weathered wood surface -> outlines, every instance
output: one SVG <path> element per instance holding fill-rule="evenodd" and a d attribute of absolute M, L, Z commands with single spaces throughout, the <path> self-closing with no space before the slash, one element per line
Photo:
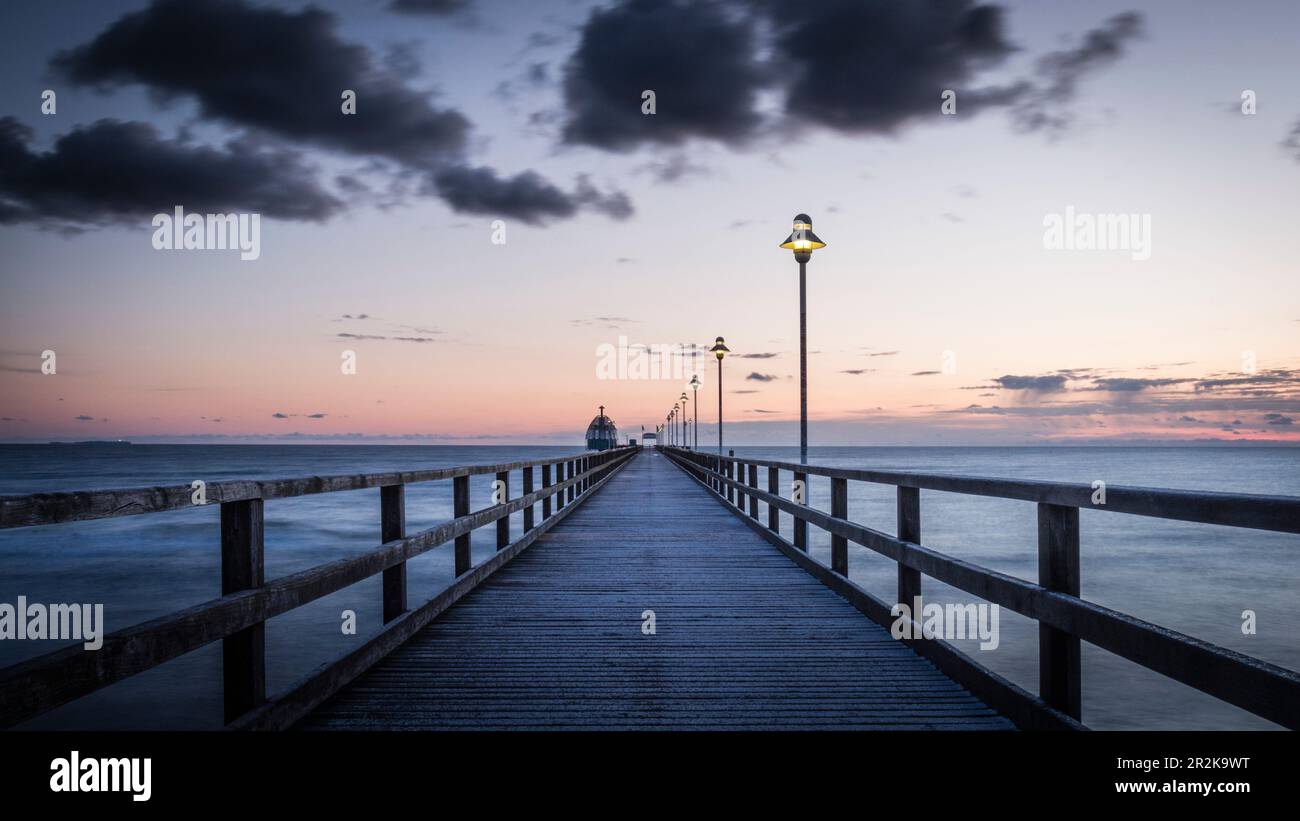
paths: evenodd
<path fill-rule="evenodd" d="M 583 507 L 298 725 L 305 729 L 580 729 L 618 728 L 759 729 L 1010 729 L 1010 724 L 793 563 L 731 515 L 660 454 L 644 451 Z M 656 635 L 642 634 L 644 611 L 654 610 Z"/>

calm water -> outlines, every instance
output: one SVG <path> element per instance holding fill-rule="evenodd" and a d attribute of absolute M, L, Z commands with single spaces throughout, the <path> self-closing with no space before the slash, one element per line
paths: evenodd
<path fill-rule="evenodd" d="M 1300 667 L 1300 536 L 1247 531 L 1085 510 L 1081 513 L 1083 595 L 1092 601 L 1294 670 Z M 103 602 L 109 630 L 116 630 L 220 595 L 217 505 L 164 513 L 0 532 L 0 601 Z M 116 448 L 85 446 L 0 446 L 0 494 L 190 483 L 194 479 L 270 478 L 426 468 L 562 455 L 570 449 L 535 447 L 250 446 L 156 446 Z M 809 461 L 828 465 L 1194 489 L 1300 495 L 1300 448 L 812 448 Z M 214 644 L 29 722 L 30 728 L 214 728 L 220 726 L 220 645 Z M 1084 644 L 1084 721 L 1096 728 L 1268 728 L 1274 725 Z M 379 493 L 369 490 L 271 501 L 266 506 L 266 574 L 270 579 L 364 551 L 378 544 Z M 1032 503 L 922 491 L 922 534 L 925 545 L 1029 581 L 1036 578 L 1036 511 Z M 274 694 L 375 631 L 380 624 L 378 576 L 267 622 L 268 688 Z M 960 643 L 975 659 L 1033 692 L 1037 679 L 1037 631 L 1032 621 L 1002 610 L 1000 647 L 982 652 L 975 642 Z M 408 533 L 451 517 L 451 482 L 437 482 L 407 487 Z M 451 546 L 443 546 L 409 563 L 410 601 L 420 603 L 452 580 Z M 890 533 L 895 529 L 893 488 L 850 484 L 850 517 Z M 892 562 L 851 544 L 850 576 L 876 595 L 892 599 L 896 576 Z M 55 642 L 0 641 L 0 666 L 51 650 Z M 963 593 L 926 578 L 926 601 L 973 601 Z M 740 455 L 797 461 L 797 448 L 737 448 Z M 489 528 L 474 536 L 475 563 L 494 552 L 494 533 Z M 829 480 L 812 477 L 811 504 L 829 509 Z M 473 507 L 485 506 L 492 476 L 473 478 Z M 340 612 L 357 611 L 359 636 L 341 635 Z M 829 562 L 829 540 L 810 527 L 814 556 Z M 1241 612 L 1256 611 L 1258 635 L 1241 634 Z"/>

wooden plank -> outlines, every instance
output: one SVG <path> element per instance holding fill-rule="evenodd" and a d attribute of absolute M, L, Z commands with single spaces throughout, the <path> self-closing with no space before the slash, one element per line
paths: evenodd
<path fill-rule="evenodd" d="M 840 519 L 848 519 L 848 503 L 847 480 L 840 478 L 832 478 L 831 483 L 831 515 Z M 833 534 L 831 538 L 831 570 L 844 576 L 848 576 L 848 556 L 847 549 L 848 541 L 844 536 Z"/>
<path fill-rule="evenodd" d="M 767 468 L 768 476 L 768 492 L 773 495 L 779 495 L 779 469 L 774 467 Z M 768 518 L 768 528 L 774 533 L 779 533 L 779 509 L 769 503 L 767 506 Z"/>
<path fill-rule="evenodd" d="M 1038 507 L 1038 562 L 1039 586 L 1077 598 L 1080 594 L 1079 534 L 1079 512 L 1077 508 L 1041 503 Z M 1039 624 L 1039 639 L 1040 694 L 1044 701 L 1076 719 L 1081 720 L 1081 648 L 1079 638 L 1055 627 Z"/>
<path fill-rule="evenodd" d="M 920 488 L 899 486 L 896 490 L 897 505 L 898 538 L 903 541 L 919 544 L 921 540 L 920 501 Z M 919 571 L 899 562 L 897 568 L 897 603 L 908 605 L 909 609 L 914 607 L 915 599 L 922 595 L 921 575 Z"/>
<path fill-rule="evenodd" d="M 174 486 L 32 494 L 24 496 L 0 496 L 0 529 L 151 513 L 193 507 L 191 485 Z M 450 479 L 462 476 L 474 476 L 521 469 L 529 465 L 557 465 L 572 460 L 572 455 L 545 459 L 416 471 L 305 477 L 259 481 L 238 480 L 207 483 L 205 490 L 208 504 L 257 499 L 266 500 Z M 617 451 L 631 452 L 626 446 Z"/>
<path fill-rule="evenodd" d="M 509 545 L 510 525 L 509 516 L 496 520 L 496 546 L 499 551 Z M 496 487 L 501 488 L 501 499 L 500 504 L 506 504 L 509 499 L 509 473 L 503 471 L 496 474 L 495 481 L 499 483 Z"/>
<path fill-rule="evenodd" d="M 752 533 L 659 454 L 647 450 L 635 458 L 568 519 L 304 719 L 298 728 L 402 729 L 610 729 L 614 728 L 811 729 L 881 728 L 1008 729 L 1010 724 Z M 655 633 L 643 633 L 647 610 L 655 612 Z"/>
<path fill-rule="evenodd" d="M 381 543 L 388 543 L 405 538 L 405 485 L 393 485 L 381 487 Z M 407 567 L 405 561 L 384 569 L 382 580 L 382 610 L 384 623 L 390 622 L 407 610 Z"/>
<path fill-rule="evenodd" d="M 222 596 L 260 587 L 264 582 L 263 500 L 259 499 L 222 503 L 220 510 L 222 587 Z M 264 623 L 259 622 L 223 639 L 223 682 L 224 720 L 228 723 L 264 702 L 266 681 Z"/>
<path fill-rule="evenodd" d="M 534 468 L 530 466 L 523 469 L 522 474 L 522 491 L 525 496 L 531 494 L 534 490 Z M 523 510 L 523 528 L 525 532 L 532 530 L 535 526 L 535 505 L 530 504 Z"/>

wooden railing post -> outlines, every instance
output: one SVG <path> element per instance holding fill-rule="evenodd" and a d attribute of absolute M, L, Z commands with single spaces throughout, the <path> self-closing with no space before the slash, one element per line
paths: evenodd
<path fill-rule="evenodd" d="M 726 464 L 726 475 L 729 480 L 734 478 L 736 462 L 729 460 Z M 736 497 L 736 492 L 734 486 L 727 485 L 726 490 L 727 500 L 734 504 Z M 734 449 L 728 449 L 728 457 L 734 457 Z"/>
<path fill-rule="evenodd" d="M 542 472 L 541 489 L 545 490 L 551 486 L 552 482 L 551 478 L 552 470 L 551 464 L 546 464 L 542 466 Z M 542 499 L 542 520 L 544 521 L 550 518 L 552 514 L 552 496 L 548 495 Z"/>
<path fill-rule="evenodd" d="M 807 541 L 807 522 L 795 513 L 793 519 L 793 543 L 795 547 L 807 552 L 808 548 Z M 795 472 L 793 476 L 794 481 L 801 484 L 803 491 L 803 499 L 802 504 L 806 506 L 810 504 L 810 491 L 807 480 L 807 474 Z"/>
<path fill-rule="evenodd" d="M 404 484 L 381 486 L 381 544 L 404 538 L 405 534 L 405 503 Z M 407 567 L 405 561 L 384 570 L 382 577 L 382 604 L 383 622 L 386 624 L 399 616 L 407 610 Z"/>
<path fill-rule="evenodd" d="M 525 496 L 534 492 L 534 469 L 531 465 L 523 469 L 522 474 L 522 492 Z M 535 527 L 535 505 L 531 504 L 524 508 L 523 515 L 523 528 L 525 533 L 531 530 Z"/>
<path fill-rule="evenodd" d="M 453 477 L 453 513 L 456 518 L 468 515 L 470 511 L 470 477 L 466 475 Z M 471 567 L 471 532 L 456 537 L 454 544 L 455 563 L 454 570 L 457 577 L 468 571 Z"/>
<path fill-rule="evenodd" d="M 263 500 L 259 498 L 222 503 L 220 508 L 222 572 L 222 596 L 262 586 L 264 582 Z M 224 719 L 226 724 L 265 702 L 265 656 L 264 623 L 259 623 L 223 638 L 223 673 Z"/>
<path fill-rule="evenodd" d="M 756 490 L 758 489 L 758 479 L 757 464 L 750 463 L 748 466 L 748 483 L 750 487 Z M 758 520 L 758 499 L 756 495 L 752 493 L 747 495 L 749 496 L 749 514 L 752 520 Z"/>
<path fill-rule="evenodd" d="M 570 460 L 566 462 L 566 471 L 567 473 L 566 480 L 572 480 L 575 475 L 575 460 Z M 573 503 L 575 496 L 575 485 L 570 484 L 566 489 L 567 499 L 568 503 Z"/>
<path fill-rule="evenodd" d="M 1077 597 L 1080 593 L 1079 536 L 1079 508 L 1039 502 L 1038 509 L 1039 584 L 1046 589 Z M 1081 659 L 1079 638 L 1058 629 L 1039 623 L 1040 660 L 1040 694 L 1046 703 L 1077 720 L 1081 720 Z"/>
<path fill-rule="evenodd" d="M 897 516 L 898 538 L 916 544 L 920 544 L 920 488 L 897 486 Z M 922 591 L 920 571 L 899 563 L 897 567 L 897 602 L 906 605 L 909 609 L 913 607 L 915 599 L 921 595 Z M 914 618 L 919 621 L 921 614 L 914 614 Z"/>
<path fill-rule="evenodd" d="M 779 509 L 776 505 L 769 503 L 767 507 L 768 515 L 768 527 L 771 532 L 779 534 Z M 779 469 L 775 467 L 768 467 L 768 492 L 773 495 L 779 496 Z"/>
<path fill-rule="evenodd" d="M 503 549 L 509 545 L 510 522 L 508 515 L 496 520 L 496 541 L 498 550 Z M 502 505 L 509 502 L 509 472 L 496 472 L 496 479 L 502 491 Z"/>
<path fill-rule="evenodd" d="M 847 479 L 841 478 L 831 478 L 831 515 L 836 518 L 847 519 L 848 515 L 848 504 Z M 833 572 L 848 576 L 848 568 L 847 539 L 843 536 L 831 534 L 831 568 Z"/>

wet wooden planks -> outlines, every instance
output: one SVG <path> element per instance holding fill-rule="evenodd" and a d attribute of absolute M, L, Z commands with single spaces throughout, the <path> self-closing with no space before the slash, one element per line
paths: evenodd
<path fill-rule="evenodd" d="M 1008 729 L 1010 724 L 764 542 L 659 454 L 646 450 L 564 522 L 297 726 L 307 729 Z M 652 610 L 655 634 L 642 633 Z"/>

